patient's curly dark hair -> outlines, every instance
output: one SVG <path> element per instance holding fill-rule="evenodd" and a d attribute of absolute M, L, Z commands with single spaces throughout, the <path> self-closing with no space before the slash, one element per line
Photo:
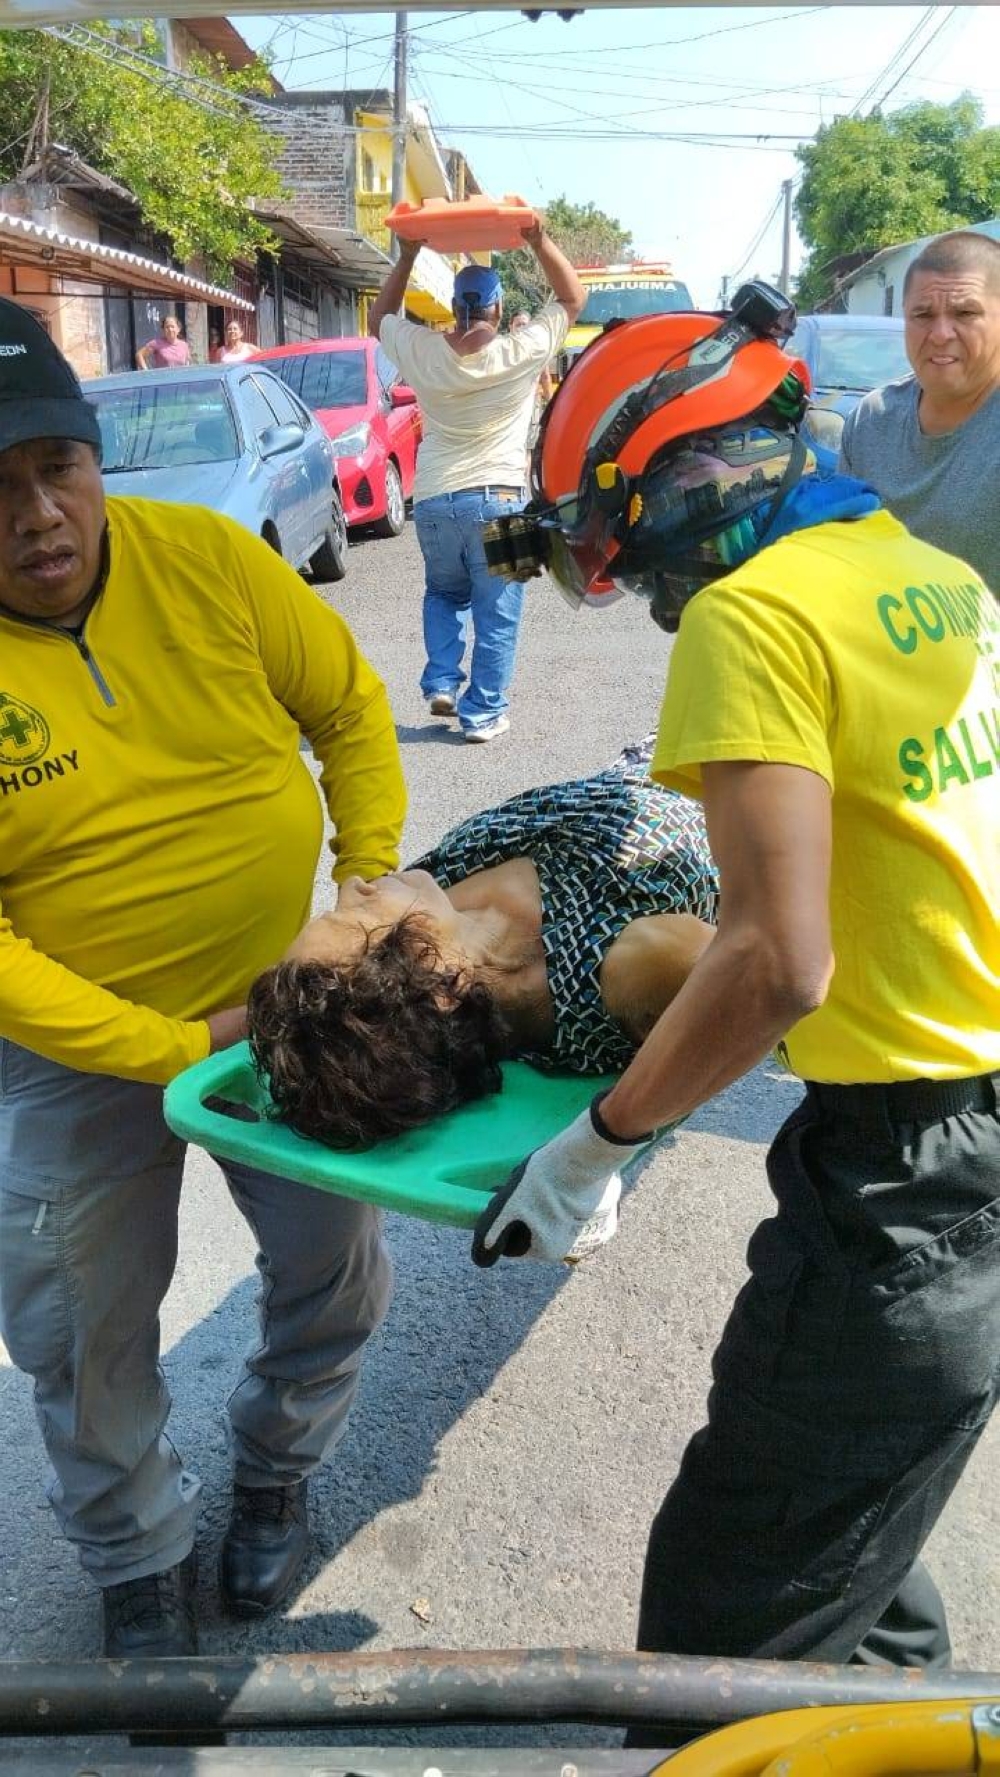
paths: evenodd
<path fill-rule="evenodd" d="M 419 915 L 407 915 L 384 934 L 369 934 L 363 953 L 343 963 L 290 960 L 268 969 L 253 983 L 248 999 L 249 1039 L 254 1063 L 280 1118 L 300 1134 L 339 1150 L 358 1150 L 421 1125 L 463 1103 L 501 1089 L 500 1061 L 509 1048 L 506 1023 L 488 987 L 447 964 Z"/>

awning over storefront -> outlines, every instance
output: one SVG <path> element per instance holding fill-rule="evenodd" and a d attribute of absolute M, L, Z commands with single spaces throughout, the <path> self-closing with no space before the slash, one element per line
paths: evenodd
<path fill-rule="evenodd" d="M 451 305 L 454 273 L 449 263 L 439 254 L 425 247 L 414 267 L 406 293 L 406 309 L 421 319 L 437 323 L 448 322 L 452 319 Z M 360 281 L 356 287 L 371 291 L 380 287 L 391 264 L 387 255 L 367 238 L 347 229 L 314 226 L 314 233 L 358 269 Z"/>
<path fill-rule="evenodd" d="M 375 291 L 381 286 L 392 263 L 387 254 L 367 237 L 352 229 L 302 222 L 283 209 L 254 204 L 254 212 L 288 248 L 317 271 L 323 271 L 335 282 L 354 291 Z M 442 256 L 425 248 L 417 262 L 407 293 L 406 308 L 422 319 L 439 323 L 450 321 L 453 269 Z"/>
<path fill-rule="evenodd" d="M 361 291 L 377 288 L 382 282 L 390 264 L 388 257 L 375 245 L 357 232 L 342 228 L 331 228 L 301 221 L 282 208 L 254 202 L 251 206 L 253 212 L 279 240 L 314 270 L 323 272 L 334 282 L 346 288 Z"/>
<path fill-rule="evenodd" d="M 105 287 L 114 286 L 145 295 L 166 295 L 252 312 L 253 304 L 235 293 L 148 258 L 98 242 L 74 237 L 30 220 L 0 211 L 0 265 L 23 266 Z"/>

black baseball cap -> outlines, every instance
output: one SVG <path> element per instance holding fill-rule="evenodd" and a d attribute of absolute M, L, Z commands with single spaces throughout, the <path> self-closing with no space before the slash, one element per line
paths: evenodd
<path fill-rule="evenodd" d="M 0 451 L 42 438 L 75 440 L 101 449 L 101 436 L 95 407 L 86 401 L 78 377 L 40 323 L 27 309 L 12 301 L 0 297 Z"/>

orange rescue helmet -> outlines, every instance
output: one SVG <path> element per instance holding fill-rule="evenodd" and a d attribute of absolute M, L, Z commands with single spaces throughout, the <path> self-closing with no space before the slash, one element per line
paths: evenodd
<path fill-rule="evenodd" d="M 663 373 L 678 372 L 696 360 L 696 347 L 705 355 L 720 328 L 719 317 L 699 312 L 644 316 L 615 326 L 597 337 L 579 357 L 557 391 L 549 408 L 536 469 L 536 493 L 554 503 L 577 493 L 587 456 L 614 414 L 633 396 L 642 393 Z M 761 407 L 792 371 L 808 391 L 811 379 L 805 363 L 791 359 L 771 340 L 751 339 L 733 354 L 716 379 L 705 381 L 655 404 L 623 443 L 616 459 L 627 476 L 641 475 L 658 450 L 687 434 L 712 431 Z"/>
<path fill-rule="evenodd" d="M 738 292 L 731 314 L 673 313 L 613 324 L 584 351 L 564 379 L 547 411 L 533 457 L 531 514 L 545 535 L 544 558 L 559 587 L 577 602 L 601 603 L 628 588 L 653 597 L 654 613 L 665 627 L 676 628 L 682 603 L 696 590 L 763 545 L 764 520 L 772 518 L 810 460 L 797 432 L 811 384 L 806 364 L 785 354 L 778 342 L 794 325 L 794 309 L 771 287 L 754 283 Z"/>

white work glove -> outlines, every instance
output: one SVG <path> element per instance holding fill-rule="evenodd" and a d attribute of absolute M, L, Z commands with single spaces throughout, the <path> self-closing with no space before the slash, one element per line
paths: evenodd
<path fill-rule="evenodd" d="M 616 1234 L 621 1183 L 619 1171 L 651 1137 L 646 1135 L 625 1142 L 614 1138 L 599 1115 L 603 1093 L 572 1124 L 518 1166 L 505 1185 L 495 1193 L 475 1226 L 471 1258 L 480 1267 L 490 1267 L 501 1257 L 573 1263 L 592 1254 Z"/>

